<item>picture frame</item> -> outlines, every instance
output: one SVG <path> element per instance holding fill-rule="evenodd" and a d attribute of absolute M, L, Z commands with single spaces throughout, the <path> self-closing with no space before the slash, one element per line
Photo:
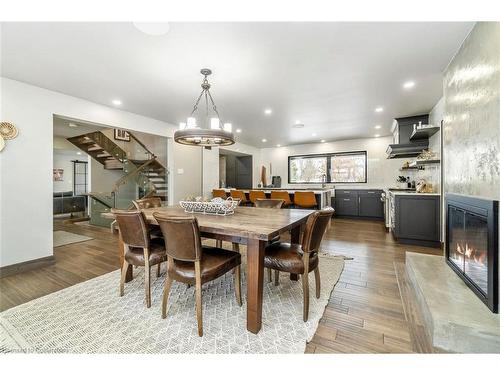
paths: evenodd
<path fill-rule="evenodd" d="M 128 131 L 121 129 L 114 129 L 114 139 L 117 140 L 128 142 L 130 142 L 130 135 Z"/>

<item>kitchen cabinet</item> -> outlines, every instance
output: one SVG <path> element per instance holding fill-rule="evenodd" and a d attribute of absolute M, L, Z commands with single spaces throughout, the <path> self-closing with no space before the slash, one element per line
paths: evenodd
<path fill-rule="evenodd" d="M 398 242 L 425 246 L 440 247 L 440 196 L 434 195 L 429 196 L 421 194 L 397 194 L 390 198 L 394 200 L 390 207 L 393 211 L 392 226 L 393 235 L 398 241 Z"/>
<path fill-rule="evenodd" d="M 383 219 L 384 217 L 384 212 L 383 203 L 381 199 L 382 190 L 362 189 L 349 190 L 345 189 L 335 190 L 335 204 L 336 216 L 345 217 L 355 217 L 364 218 Z"/>

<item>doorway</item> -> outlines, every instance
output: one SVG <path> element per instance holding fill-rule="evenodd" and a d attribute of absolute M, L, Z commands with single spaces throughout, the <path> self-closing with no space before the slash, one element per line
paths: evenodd
<path fill-rule="evenodd" d="M 219 186 L 226 188 L 247 189 L 251 189 L 253 185 L 253 159 L 252 155 L 221 149 L 219 152 Z"/>

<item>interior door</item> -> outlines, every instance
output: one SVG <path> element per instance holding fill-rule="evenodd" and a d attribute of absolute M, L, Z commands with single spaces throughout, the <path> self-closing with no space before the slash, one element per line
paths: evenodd
<path fill-rule="evenodd" d="M 240 189 L 251 189 L 253 184 L 252 183 L 253 178 L 252 169 L 252 156 L 237 156 L 236 159 L 236 187 Z"/>

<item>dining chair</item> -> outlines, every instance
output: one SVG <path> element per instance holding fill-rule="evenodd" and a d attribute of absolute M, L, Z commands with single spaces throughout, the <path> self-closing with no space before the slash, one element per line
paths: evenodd
<path fill-rule="evenodd" d="M 294 195 L 294 205 L 301 208 L 318 208 L 318 203 L 317 203 L 315 194 L 311 191 L 304 192 L 298 191 L 296 191 Z"/>
<path fill-rule="evenodd" d="M 230 195 L 233 199 L 237 199 L 240 201 L 239 204 L 240 205 L 245 205 L 249 202 L 246 197 L 246 194 L 241 190 L 231 189 L 230 191 Z"/>
<path fill-rule="evenodd" d="M 213 198 L 218 198 L 227 199 L 227 194 L 225 190 L 221 189 L 214 189 L 213 188 L 212 193 Z"/>
<path fill-rule="evenodd" d="M 284 199 L 257 199 L 254 203 L 256 208 L 277 208 L 277 209 L 281 208 L 284 203 Z"/>
<path fill-rule="evenodd" d="M 277 191 L 273 190 L 272 192 L 271 190 L 271 199 L 280 199 L 284 200 L 283 208 L 284 207 L 288 207 L 292 205 L 293 203 L 290 197 L 290 194 L 286 191 Z"/>
<path fill-rule="evenodd" d="M 152 213 L 158 223 L 166 239 L 167 271 L 164 287 L 162 303 L 162 319 L 166 318 L 168 310 L 168 299 L 173 280 L 190 285 L 195 285 L 196 303 L 196 311 L 199 336 L 203 336 L 202 305 L 202 284 L 216 279 L 234 269 L 235 294 L 238 305 L 242 306 L 241 291 L 241 278 L 240 274 L 241 256 L 238 252 L 226 250 L 221 248 L 202 246 L 198 222 L 195 217 L 183 216 L 164 216 L 160 213 Z"/>
<path fill-rule="evenodd" d="M 157 197 L 148 197 L 143 199 L 132 200 L 133 206 L 138 210 L 153 208 L 162 207 L 162 202 L 161 198 Z M 159 227 L 155 225 L 149 225 L 150 236 L 153 238 L 156 237 L 162 237 L 162 233 Z M 160 270 L 161 264 L 158 264 L 157 269 L 157 276 L 161 275 L 160 274 Z"/>
<path fill-rule="evenodd" d="M 158 265 L 167 260 L 163 238 L 151 238 L 149 228 L 143 213 L 139 210 L 135 210 L 131 211 L 127 210 L 112 209 L 111 211 L 115 216 L 118 226 L 120 235 L 124 245 L 124 260 L 121 272 L 119 295 L 124 296 L 124 284 L 127 271 L 129 265 L 138 266 L 143 266 L 145 270 L 145 286 L 146 304 L 149 309 L 151 305 L 150 278 L 150 270 L 152 266 Z"/>
<path fill-rule="evenodd" d="M 255 205 L 255 201 L 258 199 L 266 199 L 266 196 L 264 191 L 260 190 L 250 190 L 249 193 L 249 199 L 251 203 Z"/>
<path fill-rule="evenodd" d="M 279 285 L 279 271 L 284 272 L 302 275 L 303 297 L 303 320 L 308 321 L 309 305 L 309 273 L 314 272 L 315 278 L 316 294 L 316 298 L 320 298 L 320 284 L 319 261 L 318 253 L 323 236 L 334 212 L 333 208 L 314 212 L 308 218 L 305 227 L 304 233 L 301 244 L 296 244 L 280 242 L 273 243 L 267 246 L 265 250 L 264 261 L 264 267 L 275 271 L 275 285 Z"/>

